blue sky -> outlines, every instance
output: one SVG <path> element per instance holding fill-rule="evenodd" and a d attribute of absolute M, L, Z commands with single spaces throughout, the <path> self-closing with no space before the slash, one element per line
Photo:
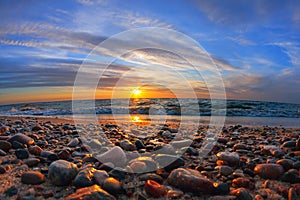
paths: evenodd
<path fill-rule="evenodd" d="M 2 0 L 0 4 L 0 98 L 0 104 L 34 101 L 51 101 L 71 98 L 76 73 L 83 61 L 92 50 L 101 42 L 115 34 L 135 28 L 148 27 L 158 27 L 172 29 L 183 33 L 197 41 L 209 54 L 221 71 L 228 99 L 244 99 L 300 103 L 300 1 L 261 0 L 247 1 L 243 0 L 237 1 L 232 0 L 188 1 L 181 0 L 165 1 L 154 0 L 150 1 L 95 0 L 61 1 L 16 1 Z M 150 74 L 154 77 L 160 75 L 156 72 L 166 68 L 167 63 L 172 63 L 177 70 L 174 56 L 151 50 L 134 52 L 122 60 L 117 61 L 107 72 L 106 83 L 102 84 L 102 90 L 111 90 L 116 82 L 121 77 L 125 77 L 122 83 L 131 88 L 136 84 L 144 82 L 142 75 Z M 183 65 L 178 65 L 187 77 L 192 77 L 194 72 Z M 165 83 L 180 88 L 170 73 Z M 199 92 L 199 97 L 208 97 L 205 92 Z M 133 67 L 137 71 L 125 75 Z M 196 78 L 194 77 L 189 80 L 194 83 Z M 156 78 L 157 83 L 163 79 Z M 143 58 L 146 65 L 142 66 Z M 106 59 L 104 55 L 101 59 Z"/>

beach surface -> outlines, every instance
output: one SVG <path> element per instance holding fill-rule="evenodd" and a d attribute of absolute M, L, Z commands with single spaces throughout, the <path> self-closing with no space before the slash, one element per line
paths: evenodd
<path fill-rule="evenodd" d="M 300 199 L 300 127 L 286 128 L 282 126 L 259 126 L 225 125 L 211 147 L 204 148 L 209 139 L 208 126 L 204 124 L 180 128 L 180 123 L 176 120 L 159 121 L 153 124 L 146 120 L 134 117 L 129 121 L 124 119 L 116 121 L 108 118 L 101 118 L 97 124 L 85 119 L 78 119 L 75 123 L 72 119 L 53 117 L 0 116 L 0 199 L 215 199 L 244 199 Z M 209 149 L 208 154 L 202 153 Z"/>

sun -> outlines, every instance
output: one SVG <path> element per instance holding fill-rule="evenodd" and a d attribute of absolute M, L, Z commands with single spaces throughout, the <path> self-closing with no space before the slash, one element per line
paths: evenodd
<path fill-rule="evenodd" d="M 134 89 L 132 92 L 133 95 L 135 96 L 139 96 L 141 94 L 141 90 L 137 89 Z"/>

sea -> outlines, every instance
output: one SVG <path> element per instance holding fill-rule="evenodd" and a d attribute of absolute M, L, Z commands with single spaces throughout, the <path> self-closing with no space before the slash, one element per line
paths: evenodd
<path fill-rule="evenodd" d="M 168 116 L 169 119 L 178 120 L 183 116 L 192 119 L 196 117 L 200 117 L 203 123 L 207 123 L 213 116 L 217 118 L 225 118 L 226 124 L 231 125 L 238 124 L 250 126 L 271 126 L 300 127 L 300 104 L 241 100 L 225 100 L 196 99 L 156 98 L 140 98 L 138 99 L 107 99 L 91 100 L 69 101 L 41 102 L 4 105 L 0 105 L 0 115 L 5 116 L 33 116 L 56 117 L 64 118 L 68 119 L 72 118 L 73 114 L 80 115 L 84 118 L 90 114 L 94 114 L 103 119 L 117 118 L 121 120 L 125 119 L 128 114 L 141 116 L 142 118 L 150 115 L 152 120 L 158 120 L 163 116 Z"/>

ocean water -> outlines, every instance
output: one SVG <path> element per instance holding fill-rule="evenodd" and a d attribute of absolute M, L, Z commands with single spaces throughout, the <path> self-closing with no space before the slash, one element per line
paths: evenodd
<path fill-rule="evenodd" d="M 112 114 L 117 115 L 121 118 L 127 114 L 131 114 L 148 116 L 171 116 L 175 119 L 181 116 L 189 116 L 193 119 L 193 116 L 201 116 L 201 120 L 208 121 L 211 116 L 226 116 L 226 122 L 229 124 L 240 123 L 238 124 L 257 125 L 283 125 L 295 127 L 300 127 L 300 104 L 296 104 L 269 102 L 238 100 L 229 100 L 225 101 L 221 100 L 199 99 L 155 99 L 116 99 L 111 101 L 110 99 L 98 100 L 93 101 L 89 100 L 76 101 L 76 107 L 72 108 L 72 101 L 45 102 L 4 105 L 0 106 L 0 115 L 13 115 L 56 116 L 70 118 L 73 114 L 82 115 L 86 115 L 95 114 L 102 117 L 107 117 Z"/>

